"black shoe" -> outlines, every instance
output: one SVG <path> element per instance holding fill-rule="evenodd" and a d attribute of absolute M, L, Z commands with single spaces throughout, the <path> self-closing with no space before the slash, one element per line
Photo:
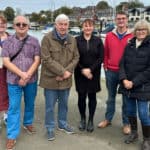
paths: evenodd
<path fill-rule="evenodd" d="M 135 132 L 131 132 L 131 134 L 129 134 L 129 135 L 125 141 L 123 141 L 127 144 L 133 143 L 134 142 L 138 139 L 138 135 L 136 131 Z"/>
<path fill-rule="evenodd" d="M 142 144 L 142 146 L 141 150 L 150 150 L 150 140 L 144 140 Z"/>
<path fill-rule="evenodd" d="M 82 131 L 84 131 L 86 128 L 86 120 L 85 119 L 81 119 L 79 126 L 79 130 Z"/>
<path fill-rule="evenodd" d="M 87 126 L 87 131 L 89 132 L 93 132 L 94 130 L 94 126 L 93 121 L 89 120 Z"/>

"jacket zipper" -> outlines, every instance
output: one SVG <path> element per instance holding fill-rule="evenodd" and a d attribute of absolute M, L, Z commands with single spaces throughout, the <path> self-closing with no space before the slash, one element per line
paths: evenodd
<path fill-rule="evenodd" d="M 131 92 L 129 90 L 128 93 L 127 97 L 129 98 L 131 94 Z"/>

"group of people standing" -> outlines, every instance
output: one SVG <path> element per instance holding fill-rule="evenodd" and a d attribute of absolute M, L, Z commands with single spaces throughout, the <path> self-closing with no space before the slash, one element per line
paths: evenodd
<path fill-rule="evenodd" d="M 68 100 L 70 89 L 72 85 L 72 76 L 74 72 L 75 85 L 78 96 L 78 106 L 81 119 L 78 127 L 80 131 L 94 132 L 94 116 L 97 104 L 96 93 L 101 90 L 100 81 L 101 65 L 104 64 L 104 67 L 106 79 L 106 86 L 108 91 L 107 108 L 106 106 L 105 120 L 98 124 L 98 128 L 104 128 L 111 124 L 115 112 L 116 92 L 122 93 L 122 111 L 123 133 L 129 135 L 125 141 L 128 144 L 133 142 L 138 138 L 137 123 L 137 108 L 142 125 L 143 137 L 142 150 L 150 150 L 150 107 L 149 103 L 150 97 L 150 26 L 148 22 L 144 20 L 137 22 L 135 25 L 133 34 L 127 27 L 128 25 L 128 17 L 126 13 L 122 12 L 117 12 L 115 20 L 117 27 L 111 32 L 107 34 L 104 44 L 100 38 L 93 35 L 94 23 L 92 19 L 85 19 L 82 24 L 82 34 L 75 38 L 68 34 L 69 22 L 68 16 L 61 14 L 56 17 L 54 30 L 45 35 L 41 43 L 41 48 L 37 39 L 28 34 L 29 26 L 29 20 L 23 16 L 17 16 L 14 20 L 14 24 L 15 34 L 10 36 L 6 32 L 6 21 L 4 17 L 0 17 L 0 34 L 1 60 L 0 75 L 1 80 L 0 91 L 4 94 L 0 94 L 0 111 L 7 111 L 7 136 L 6 149 L 11 150 L 13 149 L 20 132 L 21 97 L 23 91 L 25 107 L 24 109 L 23 128 L 30 134 L 36 133 L 36 131 L 33 125 L 34 115 L 34 105 L 37 92 L 38 68 L 41 62 L 41 73 L 39 85 L 44 88 L 45 106 L 45 125 L 48 140 L 51 141 L 55 139 L 55 130 L 56 126 L 55 115 L 55 104 L 58 103 L 57 126 L 58 130 L 64 131 L 69 134 L 73 134 L 74 130 L 68 123 L 67 119 L 68 105 Z M 89 115 L 86 114 L 86 99 L 88 96 L 88 101 Z M 2 108 L 2 104 L 6 104 L 6 107 Z M 6 76 L 6 67 L 7 69 L 7 79 Z"/>

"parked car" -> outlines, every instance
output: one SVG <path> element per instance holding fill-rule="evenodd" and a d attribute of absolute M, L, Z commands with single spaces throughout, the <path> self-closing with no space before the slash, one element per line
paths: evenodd
<path fill-rule="evenodd" d="M 100 34 L 98 30 L 94 29 L 93 31 L 93 35 L 100 37 Z"/>
<path fill-rule="evenodd" d="M 75 37 L 81 34 L 81 31 L 79 27 L 74 27 L 70 28 L 70 29 L 68 33 Z"/>
<path fill-rule="evenodd" d="M 105 38 L 107 33 L 113 30 L 115 27 L 114 25 L 111 25 L 107 27 L 100 33 L 100 37 L 102 38 Z"/>
<path fill-rule="evenodd" d="M 47 24 L 47 26 L 46 24 L 41 32 L 44 34 L 45 34 L 52 31 L 54 28 L 54 24 Z"/>
<path fill-rule="evenodd" d="M 75 37 L 80 35 L 80 32 L 70 30 L 68 33 Z"/>

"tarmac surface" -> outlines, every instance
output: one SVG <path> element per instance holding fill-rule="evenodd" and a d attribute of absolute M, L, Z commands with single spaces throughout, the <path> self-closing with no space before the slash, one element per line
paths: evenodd
<path fill-rule="evenodd" d="M 35 120 L 34 125 L 37 131 L 37 133 L 29 136 L 23 128 L 21 130 L 20 136 L 18 137 L 16 145 L 15 150 L 67 150 L 140 150 L 140 145 L 142 141 L 141 129 L 140 122 L 139 125 L 139 135 L 140 137 L 138 141 L 132 144 L 124 144 L 124 140 L 126 137 L 122 132 L 121 108 L 121 95 L 117 95 L 116 106 L 116 112 L 112 122 L 112 125 L 104 129 L 101 129 L 97 128 L 97 124 L 104 119 L 104 117 L 106 106 L 107 91 L 105 85 L 105 80 L 102 80 L 102 91 L 97 94 L 97 107 L 94 120 L 95 128 L 94 132 L 90 133 L 86 132 L 87 131 L 82 132 L 78 130 L 78 126 L 80 119 L 77 104 L 77 94 L 75 91 L 74 84 L 71 89 L 68 107 L 69 105 L 68 120 L 69 124 L 74 127 L 76 133 L 71 135 L 67 135 L 67 134 L 61 131 L 56 130 L 55 140 L 53 141 L 48 141 L 46 136 L 46 132 L 44 126 L 44 116 L 45 106 L 43 93 L 43 89 L 39 87 L 35 106 Z M 2 130 L 0 134 L 0 150 L 5 150 L 6 138 L 5 126 L 3 124 Z M 23 110 L 23 103 L 22 105 L 22 112 Z M 56 106 L 56 113 L 57 111 L 57 104 Z M 88 115 L 88 108 L 87 110 L 87 117 Z"/>

